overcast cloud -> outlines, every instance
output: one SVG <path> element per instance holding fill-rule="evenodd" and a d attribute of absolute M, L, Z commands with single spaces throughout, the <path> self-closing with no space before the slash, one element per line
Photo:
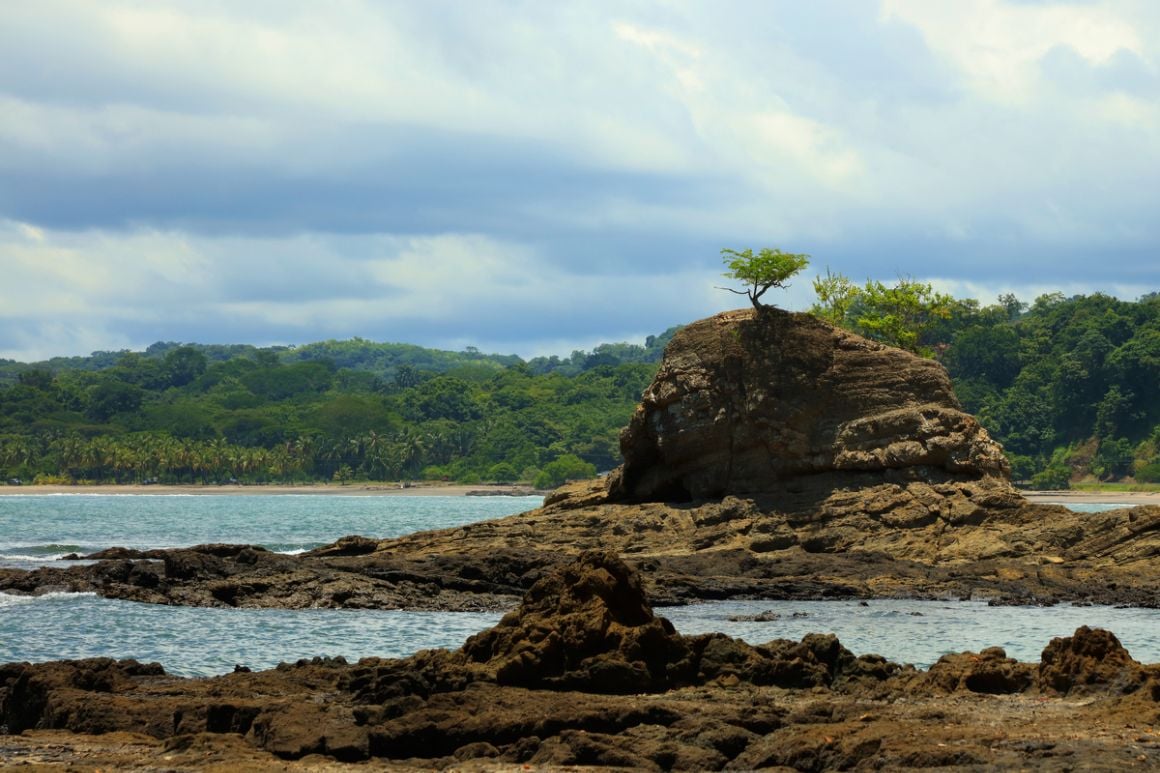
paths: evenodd
<path fill-rule="evenodd" d="M 1150 0 L 1059 2 L 1025 0 L 742 2 L 473 2 L 13 0 L 0 6 L 0 356 L 22 360 L 145 346 L 157 340 L 270 344 L 352 337 L 533 355 L 633 339 L 737 305 L 738 297 L 719 290 L 721 247 L 773 246 L 814 256 L 809 276 L 828 267 L 858 280 L 909 275 L 988 302 L 999 292 L 1107 292 L 1131 299 L 1160 286 L 1160 5 Z M 803 309 L 812 301 L 808 275 L 774 302 Z"/>

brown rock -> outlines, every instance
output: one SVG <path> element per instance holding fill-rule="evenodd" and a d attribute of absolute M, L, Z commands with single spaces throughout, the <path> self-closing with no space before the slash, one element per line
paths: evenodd
<path fill-rule="evenodd" d="M 1049 689 L 1064 695 L 1100 692 L 1119 694 L 1133 693 L 1146 683 L 1147 676 L 1140 663 L 1133 659 L 1114 634 L 1107 630 L 1082 626 L 1070 637 L 1053 638 L 1042 653 L 1038 676 L 1041 689 Z"/>
<path fill-rule="evenodd" d="M 944 655 L 918 681 L 938 692 L 953 692 L 962 690 L 986 694 L 1009 694 L 1022 692 L 1034 684 L 1034 667 L 1007 657 L 1006 653 L 1001 647 L 990 647 L 979 653 L 968 652 Z"/>
<path fill-rule="evenodd" d="M 667 688 L 672 671 L 681 669 L 690 657 L 688 647 L 666 619 L 656 617 L 647 603 L 639 577 L 613 553 L 592 551 L 582 554 L 577 561 L 546 576 L 532 587 L 518 608 L 504 617 L 496 627 L 470 638 L 462 648 L 467 658 L 493 667 L 499 684 L 583 690 L 600 693 L 633 693 Z"/>
<path fill-rule="evenodd" d="M 661 368 L 621 438 L 624 466 L 610 493 L 614 499 L 684 501 L 769 491 L 776 482 L 818 473 L 865 472 L 920 468 L 925 480 L 1008 478 L 1009 467 L 1000 449 L 973 418 L 962 412 L 945 370 L 935 362 L 861 338 L 810 316 L 771 309 L 747 310 L 721 314 L 684 327 L 669 344 Z"/>

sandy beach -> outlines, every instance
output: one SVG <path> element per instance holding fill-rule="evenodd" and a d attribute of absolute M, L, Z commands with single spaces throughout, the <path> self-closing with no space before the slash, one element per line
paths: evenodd
<path fill-rule="evenodd" d="M 1149 505 L 1160 505 L 1160 492 L 1114 492 L 1078 491 L 1063 490 L 1059 491 L 1026 491 L 1022 492 L 1029 501 L 1038 504 L 1121 504 L 1128 506 Z"/>
<path fill-rule="evenodd" d="M 541 496 L 545 493 L 526 486 L 504 485 L 464 485 L 433 483 L 416 483 L 403 487 L 396 483 L 374 483 L 342 484 L 318 483 L 297 485 L 44 485 L 0 486 L 0 495 L 87 494 L 120 495 L 323 495 L 350 496 Z"/>
<path fill-rule="evenodd" d="M 483 496 L 487 495 L 528 496 L 544 496 L 547 492 L 516 485 L 466 485 L 424 482 L 411 484 L 404 488 L 396 483 L 375 482 L 350 484 L 322 483 L 290 485 L 277 484 L 265 485 L 44 485 L 0 486 L 0 495 L 39 494 L 171 495 L 175 494 L 202 495 L 276 495 L 280 494 L 358 496 Z M 1061 490 L 1057 491 L 1022 491 L 1029 501 L 1039 504 L 1099 503 L 1132 506 L 1153 504 L 1160 505 L 1160 492 L 1099 492 Z"/>

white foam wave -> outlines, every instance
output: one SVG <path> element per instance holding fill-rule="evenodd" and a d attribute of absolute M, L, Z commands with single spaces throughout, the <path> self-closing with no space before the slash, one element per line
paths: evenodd
<path fill-rule="evenodd" d="M 75 551 L 67 553 L 51 554 L 36 554 L 38 555 L 0 553 L 0 560 L 40 563 L 60 560 L 69 555 L 73 555 Z"/>
<path fill-rule="evenodd" d="M 8 593 L 0 591 L 0 608 L 29 604 L 38 602 L 93 597 L 97 597 L 97 593 L 91 592 L 53 591 L 31 595 L 21 595 Z"/>

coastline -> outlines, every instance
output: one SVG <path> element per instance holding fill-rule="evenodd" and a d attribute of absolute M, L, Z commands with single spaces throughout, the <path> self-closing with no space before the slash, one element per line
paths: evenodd
<path fill-rule="evenodd" d="M 1020 491 L 1028 501 L 1037 504 L 1122 504 L 1126 506 L 1153 505 L 1160 505 L 1160 492 L 1112 492 L 1060 490 L 1056 491 Z"/>
<path fill-rule="evenodd" d="M 543 496 L 550 492 L 519 485 L 483 484 L 471 485 L 425 482 L 411 483 L 404 489 L 397 483 L 382 482 L 347 484 L 321 483 L 301 484 L 225 484 L 151 485 L 133 484 L 0 486 L 0 495 L 92 494 L 113 495 L 305 495 L 358 496 Z M 1027 490 L 1020 492 L 1028 501 L 1037 504 L 1122 504 L 1127 506 L 1160 505 L 1160 492 L 1110 492 L 1058 490 L 1054 491 Z"/>
<path fill-rule="evenodd" d="M 396 483 L 376 483 L 340 484 L 334 483 L 249 485 L 153 485 L 131 484 L 81 485 L 40 485 L 0 486 L 0 495 L 41 495 L 64 494 L 121 495 L 288 495 L 353 496 L 542 496 L 546 493 L 526 486 L 489 484 L 467 485 L 435 483 L 413 483 L 404 488 Z"/>

